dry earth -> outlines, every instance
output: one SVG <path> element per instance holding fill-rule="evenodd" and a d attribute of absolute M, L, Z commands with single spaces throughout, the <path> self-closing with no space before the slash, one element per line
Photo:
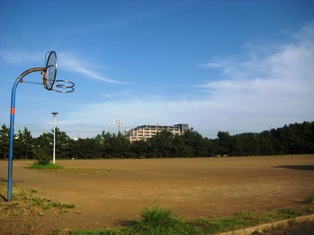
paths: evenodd
<path fill-rule="evenodd" d="M 220 215 L 230 215 L 242 211 L 253 211 L 297 205 L 304 200 L 306 196 L 314 193 L 314 155 L 300 155 L 296 156 L 231 157 L 216 158 L 158 159 L 106 160 L 57 160 L 57 164 L 65 167 L 65 170 L 33 170 L 24 168 L 31 165 L 33 161 L 14 161 L 13 176 L 14 183 L 37 191 L 40 196 L 60 202 L 73 203 L 76 207 L 67 213 L 49 214 L 42 217 L 34 217 L 39 225 L 32 234 L 46 234 L 56 229 L 95 229 L 120 226 L 138 217 L 140 210 L 147 206 L 158 205 L 173 209 L 174 213 L 182 218 L 210 217 Z M 18 228 L 8 225 L 0 227 L 0 234 L 15 234 Z M 0 165 L 0 178 L 7 178 L 7 161 L 1 160 Z M 1 200 L 0 203 L 8 203 Z"/>

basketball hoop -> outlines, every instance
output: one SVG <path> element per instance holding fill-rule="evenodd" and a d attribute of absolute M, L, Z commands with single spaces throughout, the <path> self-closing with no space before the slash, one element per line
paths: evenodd
<path fill-rule="evenodd" d="M 13 151 L 14 129 L 15 107 L 15 102 L 16 90 L 19 83 L 42 84 L 46 90 L 59 92 L 60 93 L 70 93 L 74 91 L 75 84 L 73 82 L 66 80 L 56 80 L 57 68 L 57 55 L 55 51 L 48 51 L 45 56 L 45 67 L 38 67 L 27 70 L 20 74 L 16 80 L 12 88 L 11 98 L 10 119 L 9 147 L 8 170 L 8 187 L 7 200 L 11 202 L 12 192 L 12 180 L 13 158 Z M 42 82 L 27 82 L 22 79 L 28 74 L 29 74 L 34 72 L 41 72 L 42 78 Z"/>
<path fill-rule="evenodd" d="M 76 84 L 71 81 L 67 80 L 56 80 L 57 70 L 57 56 L 55 51 L 50 51 L 46 53 L 45 58 L 45 67 L 39 67 L 30 69 L 25 71 L 18 77 L 17 81 L 22 83 L 37 84 L 43 85 L 46 90 L 59 92 L 60 93 L 70 93 L 74 91 L 74 87 L 75 85 Z M 26 81 L 22 79 L 28 74 L 32 73 L 33 72 L 41 72 L 42 78 L 42 82 Z"/>

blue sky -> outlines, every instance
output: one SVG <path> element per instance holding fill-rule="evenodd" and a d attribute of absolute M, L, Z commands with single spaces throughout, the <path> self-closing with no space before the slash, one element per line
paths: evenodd
<path fill-rule="evenodd" d="M 36 131 L 40 134 L 53 123 L 51 112 L 58 111 L 57 122 L 61 129 L 75 136 L 75 130 L 79 128 L 83 136 L 95 135 L 103 130 L 115 130 L 114 120 L 119 119 L 125 121 L 122 129 L 147 124 L 172 125 L 179 123 L 186 123 L 203 134 L 214 138 L 218 130 L 233 132 L 258 131 L 281 127 L 286 124 L 314 120 L 314 2 L 302 0 L 263 1 L 259 0 L 240 1 L 213 0 L 103 1 L 99 0 L 77 1 L 1 0 L 0 5 L 0 123 L 9 124 L 11 88 L 18 75 L 30 68 L 43 66 L 46 51 L 55 50 L 58 56 L 58 70 L 57 79 L 68 79 L 75 83 L 75 92 L 67 94 L 44 90 L 42 85 L 19 84 L 16 97 L 16 129 L 26 127 L 36 135 Z M 24 78 L 29 81 L 40 81 L 40 73 L 32 73 Z"/>

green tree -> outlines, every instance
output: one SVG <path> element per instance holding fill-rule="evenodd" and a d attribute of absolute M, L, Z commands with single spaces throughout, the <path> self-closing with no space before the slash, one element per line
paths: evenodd
<path fill-rule="evenodd" d="M 70 148 L 70 142 L 71 142 L 70 138 L 67 134 L 56 127 L 56 136 L 55 134 L 56 141 L 55 146 L 56 154 L 56 158 L 69 158 L 70 156 L 69 152 Z M 39 148 L 41 149 L 40 152 L 51 156 L 51 160 L 52 159 L 53 149 L 54 138 L 53 129 L 52 132 L 46 133 L 44 133 L 34 140 L 34 150 L 37 154 Z"/>
<path fill-rule="evenodd" d="M 49 163 L 50 160 L 52 160 L 53 148 L 53 134 L 51 133 L 44 133 L 39 136 L 40 137 L 34 138 L 34 145 L 33 153 L 35 158 L 38 162 L 40 164 L 45 164 Z"/>
<path fill-rule="evenodd" d="M 152 148 L 150 144 L 147 142 L 143 140 L 138 140 L 140 141 L 134 141 L 131 145 L 131 153 L 132 153 L 134 157 L 152 157 L 151 152 L 152 152 Z"/>
<path fill-rule="evenodd" d="M 309 153 L 313 152 L 313 144 L 314 146 L 313 139 L 313 135 L 314 135 L 311 129 L 311 123 L 307 122 L 303 122 L 302 124 L 294 123 L 296 124 L 291 124 L 288 126 L 289 132 L 289 145 L 287 146 L 289 153 L 296 154 L 300 154 Z"/>
<path fill-rule="evenodd" d="M 7 128 L 5 124 L 3 124 L 0 130 L 0 158 L 5 159 L 9 158 L 8 157 L 9 145 L 9 128 Z"/>
<path fill-rule="evenodd" d="M 209 156 L 210 154 L 210 143 L 206 140 L 208 139 L 203 138 L 202 135 L 197 132 L 192 130 L 187 130 L 183 135 L 184 144 L 186 147 L 187 150 L 188 148 L 191 152 L 190 155 L 191 153 L 190 157 L 202 157 Z"/>
<path fill-rule="evenodd" d="M 131 145 L 129 140 L 123 135 L 119 132 L 118 135 L 113 134 L 110 140 L 111 153 L 109 154 L 113 157 L 124 158 L 128 158 L 132 156 L 131 152 Z"/>
<path fill-rule="evenodd" d="M 70 143 L 69 151 L 70 153 L 69 158 L 84 159 L 102 158 L 101 152 L 101 150 L 100 146 L 94 138 L 84 138 L 86 139 L 71 140 Z"/>
<path fill-rule="evenodd" d="M 264 131 L 258 134 L 259 141 L 259 151 L 258 155 L 275 155 L 276 153 L 276 151 L 275 146 L 280 144 L 277 139 L 276 139 L 271 135 L 271 131 Z"/>
<path fill-rule="evenodd" d="M 61 158 L 69 158 L 70 141 L 70 137 L 65 133 L 67 132 L 62 131 L 58 128 L 56 126 L 55 131 L 56 129 L 56 136 L 55 134 L 56 142 L 56 157 Z M 52 129 L 52 133 L 53 135 L 53 131 Z M 52 142 L 53 144 L 53 141 Z"/>
<path fill-rule="evenodd" d="M 170 131 L 164 130 L 160 132 L 159 132 L 154 136 L 152 138 L 148 139 L 148 143 L 152 146 L 152 151 L 155 157 L 167 158 L 172 156 L 172 155 L 175 151 L 175 149 L 172 142 L 173 136 L 173 135 Z"/>
<path fill-rule="evenodd" d="M 232 155 L 245 156 L 252 156 L 259 155 L 259 139 L 257 134 L 255 133 L 242 133 L 242 134 L 234 136 L 234 146 L 233 150 Z"/>
<path fill-rule="evenodd" d="M 47 154 L 50 154 L 52 157 L 53 149 L 53 134 L 51 133 L 43 133 L 38 137 L 34 139 L 34 151 L 35 151 L 40 148 L 43 151 Z"/>
<path fill-rule="evenodd" d="M 305 130 L 306 128 L 304 140 L 306 148 L 306 151 L 303 153 L 314 153 L 314 121 L 312 122 L 305 122 L 304 127 Z"/>
<path fill-rule="evenodd" d="M 111 134 L 108 132 L 103 131 L 101 134 L 96 136 L 95 140 L 100 150 L 102 159 L 103 158 L 128 158 L 133 156 L 134 158 L 134 154 L 132 154 L 131 145 L 129 141 L 125 136 L 120 133 L 116 134 Z"/>
<path fill-rule="evenodd" d="M 219 147 L 218 151 L 220 155 L 233 155 L 234 153 L 235 147 L 235 143 L 234 138 L 228 133 L 230 132 L 225 132 L 219 131 L 217 135 L 218 139 L 217 144 L 218 142 L 218 147 Z"/>
<path fill-rule="evenodd" d="M 100 153 L 100 157 L 105 158 L 110 158 L 111 155 L 113 151 L 112 148 L 113 148 L 111 143 L 112 141 L 112 135 L 108 132 L 102 131 L 102 133 L 97 135 L 95 138 L 96 144 L 99 148 L 97 151 L 97 153 L 99 149 Z M 98 157 L 98 154 L 97 155 Z"/>
<path fill-rule="evenodd" d="M 30 131 L 25 127 L 22 133 L 19 129 L 15 139 L 15 147 L 14 154 L 17 159 L 27 159 L 32 158 L 34 157 L 33 152 L 34 154 L 33 138 Z"/>
<path fill-rule="evenodd" d="M 194 150 L 192 146 L 185 143 L 185 140 L 183 136 L 181 135 L 174 135 L 173 140 L 172 138 L 172 143 L 174 147 L 174 156 L 179 157 L 193 157 L 194 155 Z"/>

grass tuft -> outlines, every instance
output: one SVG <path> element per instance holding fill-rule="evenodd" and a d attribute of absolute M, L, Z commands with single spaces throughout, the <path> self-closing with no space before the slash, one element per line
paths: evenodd
<path fill-rule="evenodd" d="M 59 165 L 50 163 L 46 164 L 42 164 L 37 162 L 35 162 L 30 166 L 27 168 L 31 169 L 63 169 L 63 167 Z"/>
<path fill-rule="evenodd" d="M 313 193 L 309 195 L 304 199 L 304 202 L 307 204 L 313 204 L 314 200 L 314 193 Z"/>
<path fill-rule="evenodd" d="M 169 226 L 174 225 L 181 222 L 178 218 L 175 217 L 171 210 L 168 210 L 163 208 L 159 206 L 152 206 L 154 207 L 149 207 L 142 210 L 141 215 L 141 219 L 140 221 L 141 223 L 149 225 L 153 227 L 158 226 Z"/>
<path fill-rule="evenodd" d="M 153 207 L 145 208 L 141 213 L 141 219 L 133 223 L 129 228 L 126 234 L 153 234 L 151 235 L 158 234 L 189 234 L 187 231 L 187 227 L 185 223 L 180 219 L 175 216 L 172 211 L 163 208 L 159 206 L 155 206 Z"/>
<path fill-rule="evenodd" d="M 69 235 L 126 235 L 126 234 L 121 232 L 121 229 L 105 229 L 107 230 L 103 230 L 87 231 L 70 231 Z"/>

